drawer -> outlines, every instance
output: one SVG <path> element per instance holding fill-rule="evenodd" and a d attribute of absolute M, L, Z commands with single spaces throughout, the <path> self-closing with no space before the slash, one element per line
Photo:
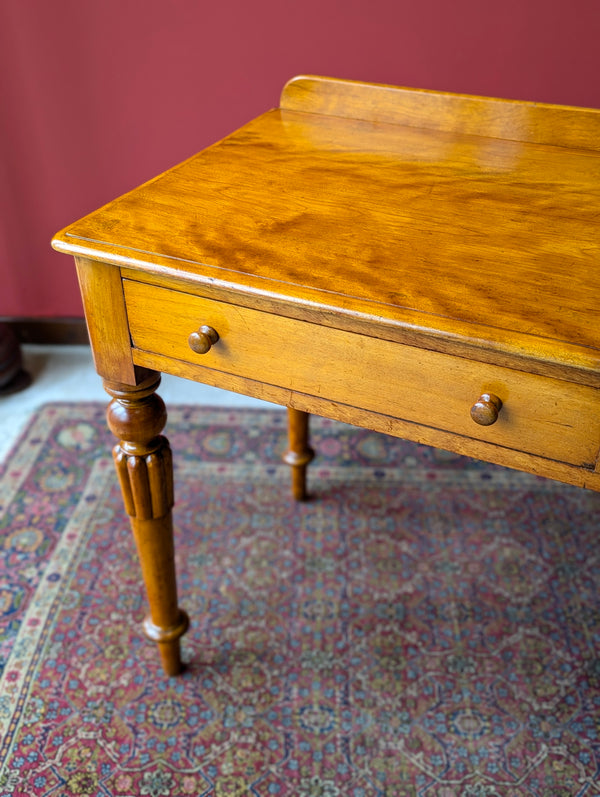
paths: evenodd
<path fill-rule="evenodd" d="M 129 280 L 123 282 L 132 345 L 137 349 L 370 411 L 571 464 L 593 468 L 600 443 L 600 405 L 598 391 L 590 387 L 528 373 L 310 323 Z M 470 408 L 484 392 L 498 396 L 503 403 L 495 424 L 481 427 L 471 419 Z M 194 353 L 187 342 L 190 334 L 204 324 L 216 329 L 219 339 L 205 354 Z"/>

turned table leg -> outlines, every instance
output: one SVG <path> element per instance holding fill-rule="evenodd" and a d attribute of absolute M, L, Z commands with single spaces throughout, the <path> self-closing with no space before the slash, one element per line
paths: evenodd
<path fill-rule="evenodd" d="M 166 422 L 165 404 L 155 392 L 160 382 L 160 375 L 155 373 L 136 387 L 105 381 L 103 386 L 113 398 L 107 410 L 108 425 L 119 441 L 112 451 L 127 513 L 129 514 L 140 561 L 150 609 L 150 613 L 143 625 L 146 636 L 158 644 L 164 670 L 168 676 L 175 675 L 182 670 L 179 638 L 186 632 L 189 622 L 186 613 L 178 607 L 176 582 L 172 520 L 173 492 L 172 456 L 168 440 L 160 434 Z"/>
<path fill-rule="evenodd" d="M 314 452 L 309 445 L 309 413 L 288 407 L 288 436 L 289 448 L 283 455 L 283 461 L 292 467 L 292 492 L 295 499 L 300 501 L 307 499 L 306 480 L 306 472 L 307 466 L 314 457 Z"/>

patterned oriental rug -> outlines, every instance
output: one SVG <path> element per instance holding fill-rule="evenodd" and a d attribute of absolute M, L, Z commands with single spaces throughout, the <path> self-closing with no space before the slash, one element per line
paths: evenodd
<path fill-rule="evenodd" d="M 20 796 L 281 797 L 561 797 L 600 794 L 600 600 L 600 496 L 315 417 L 312 438 L 318 454 L 309 474 L 313 500 L 298 506 L 290 497 L 288 467 L 279 463 L 287 438 L 284 412 L 172 408 L 166 432 L 176 453 L 176 532 L 181 602 L 193 619 L 184 641 L 185 675 L 175 679 L 163 678 L 155 649 L 140 636 L 145 602 L 132 541 L 112 468 L 103 405 L 48 405 L 36 416 L 9 459 L 0 484 L 0 659 L 0 796 Z"/>

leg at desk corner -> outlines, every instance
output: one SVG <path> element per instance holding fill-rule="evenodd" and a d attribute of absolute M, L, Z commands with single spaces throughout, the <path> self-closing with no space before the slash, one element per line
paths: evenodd
<path fill-rule="evenodd" d="M 292 492 L 295 499 L 301 501 L 307 498 L 306 482 L 306 472 L 307 466 L 314 457 L 314 453 L 309 444 L 309 413 L 288 407 L 288 436 L 289 448 L 283 455 L 284 462 L 292 467 Z"/>
<path fill-rule="evenodd" d="M 165 405 L 155 391 L 160 381 L 160 374 L 154 373 L 142 383 L 135 387 L 104 381 L 104 387 L 113 398 L 107 410 L 108 426 L 120 442 L 112 449 L 126 510 L 129 515 L 139 557 L 151 612 L 144 622 L 144 632 L 149 639 L 158 643 L 164 670 L 168 676 L 175 675 L 182 670 L 179 639 L 188 628 L 188 616 L 178 608 L 171 509 L 173 505 L 173 480 L 171 451 L 167 439 L 160 434 L 166 422 Z"/>

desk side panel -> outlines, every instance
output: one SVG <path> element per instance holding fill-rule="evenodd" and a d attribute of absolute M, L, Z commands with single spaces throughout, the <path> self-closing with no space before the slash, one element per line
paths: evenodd
<path fill-rule="evenodd" d="M 114 266 L 85 258 L 76 257 L 76 266 L 95 366 L 99 375 L 108 380 L 128 385 L 138 384 L 139 375 L 132 359 L 130 339 L 120 269 Z"/>

